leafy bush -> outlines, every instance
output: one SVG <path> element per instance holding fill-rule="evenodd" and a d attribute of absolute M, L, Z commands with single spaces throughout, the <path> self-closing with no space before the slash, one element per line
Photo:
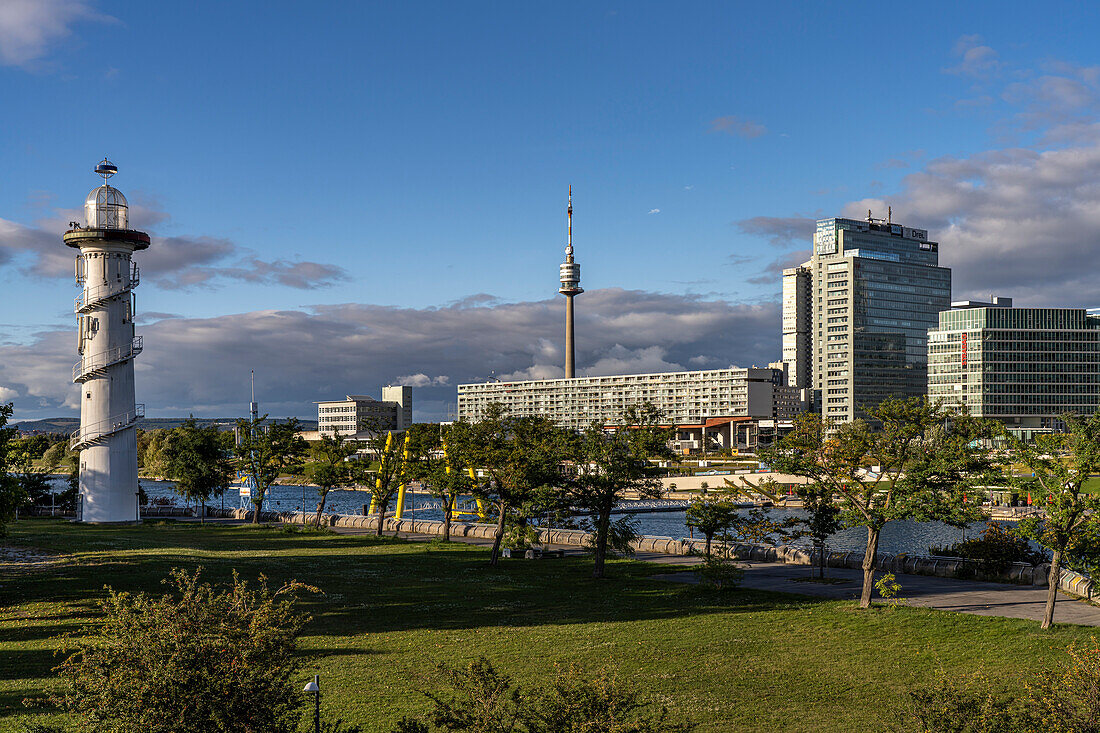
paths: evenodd
<path fill-rule="evenodd" d="M 981 674 L 952 679 L 941 674 L 933 685 L 908 693 L 908 708 L 903 713 L 901 730 L 928 733 L 1083 733 L 1100 730 L 1100 645 L 1094 637 L 1087 646 L 1072 645 L 1068 650 L 1068 663 L 1061 669 L 1043 672 L 1013 694 Z"/>
<path fill-rule="evenodd" d="M 896 576 L 892 573 L 885 573 L 875 582 L 874 586 L 876 590 L 882 598 L 892 605 L 898 605 L 904 601 L 898 597 L 898 593 L 901 591 L 902 587 L 897 581 Z"/>
<path fill-rule="evenodd" d="M 929 554 L 969 559 L 978 561 L 979 572 L 988 575 L 998 575 L 1006 570 L 1011 562 L 1024 562 L 1035 565 L 1049 560 L 1045 553 L 1033 550 L 1027 540 L 1011 529 L 990 521 L 979 537 L 967 540 L 944 548 L 936 547 L 929 547 Z"/>
<path fill-rule="evenodd" d="M 736 588 L 744 576 L 744 571 L 731 559 L 720 554 L 715 554 L 705 558 L 703 563 L 696 565 L 693 569 L 703 584 L 708 585 L 719 591 Z"/>
<path fill-rule="evenodd" d="M 951 679 L 941 672 L 933 685 L 908 693 L 908 707 L 902 715 L 903 725 L 900 730 L 924 733 L 1027 733 L 1034 730 L 1028 711 L 1021 701 L 996 688 L 988 678 L 980 674 L 966 676 L 959 679 Z"/>
<path fill-rule="evenodd" d="M 635 553 L 635 549 L 631 543 L 639 537 L 639 527 L 638 522 L 634 517 L 627 515 L 611 522 L 608 526 L 607 549 L 609 554 L 621 557 L 632 557 Z M 591 520 L 584 520 L 581 528 L 590 533 L 583 546 L 585 552 L 594 553 L 596 549 L 595 534 L 596 528 Z"/>
<path fill-rule="evenodd" d="M 295 675 L 301 663 L 296 655 L 296 641 L 308 617 L 294 609 L 294 592 L 310 587 L 292 582 L 272 593 L 262 579 L 255 590 L 234 574 L 232 584 L 222 592 L 199 580 L 200 571 L 189 574 L 177 568 L 167 581 L 173 591 L 159 597 L 110 591 L 102 606 L 103 620 L 81 630 L 78 636 L 65 637 L 62 650 L 69 655 L 58 667 L 64 687 L 60 702 L 91 728 L 112 733 L 204 733 L 218 731 L 289 733 L 297 730 L 303 700 Z"/>
<path fill-rule="evenodd" d="M 428 733 L 432 730 L 494 733 L 686 733 L 695 727 L 689 724 L 669 721 L 666 709 L 650 710 L 651 705 L 616 676 L 603 673 L 588 675 L 575 666 L 559 674 L 549 685 L 528 690 L 517 686 L 510 676 L 498 672 L 483 656 L 460 670 L 439 666 L 438 679 L 444 691 L 425 693 L 435 705 L 427 721 L 404 717 L 392 733 Z"/>

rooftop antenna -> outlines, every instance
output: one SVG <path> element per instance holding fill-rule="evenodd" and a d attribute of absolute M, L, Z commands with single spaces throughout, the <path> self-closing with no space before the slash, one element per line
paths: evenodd
<path fill-rule="evenodd" d="M 107 184 L 107 180 L 117 172 L 117 166 L 111 163 L 105 155 L 103 160 L 96 166 L 95 173 L 103 178 L 105 187 Z"/>
<path fill-rule="evenodd" d="M 892 206 L 888 206 L 888 211 L 887 224 L 892 223 Z"/>
<path fill-rule="evenodd" d="M 572 243 L 572 228 L 571 224 L 572 214 L 572 206 L 571 183 L 568 189 L 567 220 L 567 236 L 566 259 L 567 263 L 573 263 L 574 250 Z"/>
<path fill-rule="evenodd" d="M 254 370 L 250 370 L 251 391 L 250 414 L 252 421 L 255 421 L 258 417 L 258 405 L 255 400 L 254 377 Z"/>

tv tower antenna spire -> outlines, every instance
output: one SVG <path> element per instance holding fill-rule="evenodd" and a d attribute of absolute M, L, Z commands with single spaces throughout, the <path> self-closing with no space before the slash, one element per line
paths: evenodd
<path fill-rule="evenodd" d="M 565 378 L 575 378 L 574 315 L 574 296 L 584 292 L 580 285 L 580 265 L 574 261 L 574 252 L 572 240 L 572 193 L 570 184 L 567 209 L 567 245 L 565 250 L 566 260 L 559 266 L 560 278 L 560 284 L 559 293 L 566 296 L 565 370 Z"/>

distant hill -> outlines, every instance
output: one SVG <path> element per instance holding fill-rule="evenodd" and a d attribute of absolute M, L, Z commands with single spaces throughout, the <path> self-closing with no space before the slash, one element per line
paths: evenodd
<path fill-rule="evenodd" d="M 70 434 L 79 428 L 79 418 L 71 417 L 59 417 L 30 421 L 13 422 L 12 426 L 25 433 L 30 432 Z M 168 429 L 180 426 L 187 418 L 143 418 L 138 420 L 137 427 L 143 430 Z M 236 424 L 236 418 L 201 418 L 196 418 L 197 423 L 201 426 L 213 424 L 222 429 L 231 430 Z M 317 420 L 300 420 L 302 429 L 308 431 L 317 430 Z"/>

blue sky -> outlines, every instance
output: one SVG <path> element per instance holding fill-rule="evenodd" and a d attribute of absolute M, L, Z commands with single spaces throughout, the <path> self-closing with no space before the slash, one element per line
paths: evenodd
<path fill-rule="evenodd" d="M 418 418 L 443 417 L 455 384 L 496 373 L 551 377 L 561 358 L 557 265 L 563 256 L 565 187 L 574 185 L 576 253 L 583 269 L 581 370 L 695 368 L 778 358 L 777 270 L 809 247 L 805 220 L 893 204 L 896 218 L 931 230 L 955 273 L 957 298 L 997 289 L 1039 303 L 1058 299 L 1100 235 L 1089 185 L 1096 145 L 1098 7 L 1077 4 L 989 3 L 694 3 L 263 3 L 158 3 L 97 0 L 6 0 L 0 4 L 0 98 L 5 99 L 0 152 L 7 173 L 0 182 L 0 399 L 13 400 L 24 417 L 73 412 L 64 375 L 71 366 L 71 256 L 56 236 L 97 180 L 90 169 L 105 154 L 120 167 L 115 182 L 135 205 L 131 224 L 154 233 L 138 303 L 154 336 L 144 356 L 149 414 L 239 410 L 243 402 L 198 367 L 186 387 L 156 383 L 151 364 L 190 358 L 176 347 L 188 342 L 196 361 L 225 360 L 223 373 L 236 375 L 255 360 L 271 373 L 274 409 L 308 416 L 311 401 L 403 380 L 425 388 Z M 1039 226 L 1057 254 L 1026 263 L 1038 240 L 1013 218 L 1035 221 L 1013 196 L 1039 187 L 1029 202 L 1067 205 L 1081 220 L 1065 231 Z M 723 312 L 681 342 L 669 334 L 670 312 Z M 338 359 L 301 342 L 313 319 L 331 319 Z M 303 318 L 300 331 L 255 327 L 267 310 Z M 488 331 L 461 344 L 446 339 L 476 323 Z M 229 356 L 246 332 L 257 337 L 250 354 Z M 199 332 L 223 336 L 217 351 L 203 352 Z M 525 324 L 509 342 L 495 317 Z M 438 335 L 440 312 L 460 314 Z M 419 331 L 416 345 L 401 339 L 407 329 Z M 1100 296 L 1091 285 L 1076 298 Z M 1036 282 L 1036 266 L 1053 270 Z"/>

